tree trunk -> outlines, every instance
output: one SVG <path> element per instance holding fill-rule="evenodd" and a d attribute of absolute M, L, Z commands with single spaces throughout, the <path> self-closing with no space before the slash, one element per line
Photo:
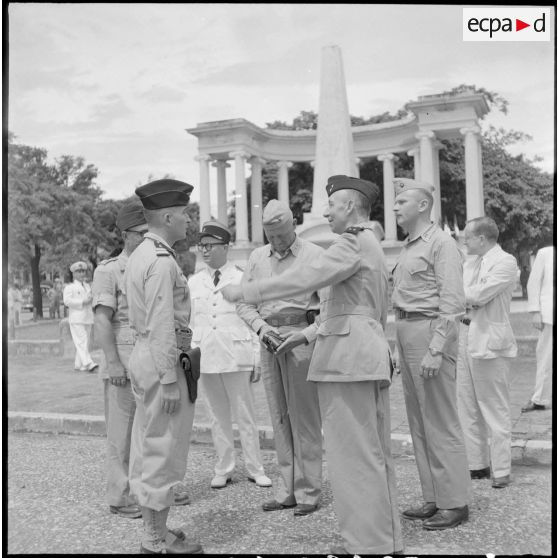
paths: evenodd
<path fill-rule="evenodd" d="M 39 245 L 35 243 L 34 246 L 34 256 L 30 258 L 30 262 L 33 294 L 33 307 L 34 319 L 39 318 L 43 318 L 42 294 L 40 286 L 40 277 L 39 264 L 41 256 L 41 250 Z"/>

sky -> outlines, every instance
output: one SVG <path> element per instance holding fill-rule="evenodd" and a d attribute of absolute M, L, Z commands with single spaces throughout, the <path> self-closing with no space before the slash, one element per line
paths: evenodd
<path fill-rule="evenodd" d="M 463 83 L 497 92 L 509 101 L 508 115 L 492 111 L 482 124 L 528 132 L 534 139 L 509 150 L 544 159 L 537 165 L 547 172 L 554 172 L 554 42 L 463 42 L 462 37 L 462 6 L 438 5 L 306 4 L 62 4 L 13 3 L 8 5 L 9 37 L 9 86 L 8 129 L 16 135 L 17 142 L 46 149 L 51 161 L 64 154 L 83 157 L 99 169 L 98 183 L 106 198 L 125 198 L 150 177 L 159 178 L 167 174 L 195 185 L 199 182 L 197 139 L 184 130 L 202 122 L 243 117 L 259 126 L 277 120 L 291 121 L 302 110 L 318 111 L 321 48 L 333 44 L 341 46 L 350 114 L 367 117 L 387 111 L 394 112 L 421 95 L 441 93 Z M 216 174 L 211 167 L 212 202 L 215 198 Z M 228 176 L 229 194 L 234 182 L 232 167 Z M 192 199 L 200 199 L 197 187 Z"/>

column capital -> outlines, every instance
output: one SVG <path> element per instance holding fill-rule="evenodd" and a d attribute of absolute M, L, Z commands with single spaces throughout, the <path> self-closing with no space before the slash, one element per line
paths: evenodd
<path fill-rule="evenodd" d="M 413 148 L 409 150 L 408 149 L 407 154 L 409 156 L 417 158 L 420 154 L 420 152 L 419 148 Z"/>
<path fill-rule="evenodd" d="M 214 167 L 220 168 L 218 167 L 226 168 L 230 168 L 231 166 L 227 161 L 222 159 L 217 159 L 219 160 L 215 160 L 212 164 L 213 168 Z"/>
<path fill-rule="evenodd" d="M 267 161 L 267 160 L 261 157 L 256 156 L 252 156 L 249 160 L 249 162 L 252 166 L 257 165 L 264 166 Z"/>
<path fill-rule="evenodd" d="M 415 138 L 419 139 L 419 140 L 424 138 L 428 139 L 432 139 L 436 137 L 435 133 L 431 130 L 423 130 L 415 134 Z"/>
<path fill-rule="evenodd" d="M 310 162 L 309 160 L 309 166 L 310 164 L 311 168 L 314 168 L 316 163 L 316 161 L 315 160 L 311 160 Z"/>
<path fill-rule="evenodd" d="M 377 159 L 382 162 L 394 160 L 395 159 L 395 155 L 392 153 L 382 153 L 377 156 Z"/>
<path fill-rule="evenodd" d="M 229 156 L 235 159 L 239 158 L 246 159 L 246 160 L 250 158 L 251 154 L 243 150 L 239 150 L 237 151 L 233 151 L 229 153 Z"/>
<path fill-rule="evenodd" d="M 473 126 L 464 127 L 460 129 L 460 133 L 465 136 L 468 134 L 474 134 L 472 135 L 480 134 L 481 130 L 479 126 L 475 125 L 471 125 Z"/>
<path fill-rule="evenodd" d="M 283 160 L 279 160 L 277 161 L 276 162 L 277 166 L 280 167 L 291 168 L 293 165 L 294 164 L 290 161 Z"/>
<path fill-rule="evenodd" d="M 194 157 L 195 160 L 200 162 L 204 161 L 205 162 L 209 161 L 213 158 L 209 155 L 205 154 L 202 153 Z"/>

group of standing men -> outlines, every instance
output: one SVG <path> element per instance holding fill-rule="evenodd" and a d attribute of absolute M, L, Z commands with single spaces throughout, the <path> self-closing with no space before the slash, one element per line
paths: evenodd
<path fill-rule="evenodd" d="M 222 223 L 204 223 L 199 242 L 207 267 L 192 277 L 189 285 L 174 258 L 173 243 L 185 237 L 188 218 L 186 210 L 192 186 L 172 179 L 158 180 L 135 189 L 144 210 L 136 206 L 133 219 L 119 222 L 126 243 L 122 255 L 98 266 L 93 284 L 95 319 L 106 361 L 106 400 L 109 461 L 114 467 L 111 511 L 129 517 L 144 517 L 143 553 L 199 553 L 202 547 L 181 531 L 165 526 L 170 506 L 188 501 L 179 488 L 184 477 L 195 402 L 178 357 L 194 345 L 201 346 L 202 384 L 212 419 L 212 431 L 218 458 L 212 488 L 226 487 L 235 465 L 230 411 L 238 421 L 249 478 L 261 486 L 271 485 L 262 468 L 249 383 L 258 380 L 259 363 L 269 405 L 280 473 L 274 499 L 262 504 L 265 512 L 294 508 L 294 515 L 306 515 L 318 510 L 322 479 L 322 430 L 335 509 L 344 546 L 332 551 L 365 554 L 401 553 L 403 548 L 390 443 L 389 387 L 392 375 L 390 350 L 384 333 L 388 304 L 388 274 L 383 254 L 368 217 L 379 193 L 374 183 L 338 174 L 327 181 L 328 207 L 324 214 L 338 238 L 325 250 L 296 236 L 292 211 L 284 204 L 273 199 L 264 209 L 263 224 L 269 244 L 253 251 L 243 274 L 226 260 L 230 234 Z M 471 221 L 465 234 L 469 253 L 477 255 L 471 273 L 463 278 L 462 257 L 456 242 L 430 221 L 433 187 L 410 179 L 394 179 L 396 222 L 409 234 L 393 274 L 397 339 L 396 362 L 400 367 L 424 503 L 402 513 L 406 519 L 423 520 L 424 529 L 444 529 L 457 526 L 468 518 L 470 478 L 492 466 L 495 488 L 509 483 L 505 433 L 496 435 L 509 417 L 509 394 L 506 408 L 507 359 L 514 354 L 515 342 L 508 337 L 511 263 L 497 244 L 490 218 Z M 468 397 L 460 398 L 460 410 L 484 419 L 484 431 L 464 436 L 457 411 L 456 370 L 459 325 L 467 339 Z M 492 384 L 501 408 L 489 415 L 478 396 L 480 382 Z M 271 334 L 280 340 L 274 353 L 262 348 Z M 502 262 L 503 268 L 494 282 L 491 270 Z M 500 359 L 494 368 L 481 361 Z"/>

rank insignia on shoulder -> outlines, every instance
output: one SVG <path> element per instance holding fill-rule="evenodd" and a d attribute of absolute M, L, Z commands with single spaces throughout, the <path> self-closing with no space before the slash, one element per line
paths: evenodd
<path fill-rule="evenodd" d="M 347 232 L 356 235 L 360 232 L 364 230 L 364 227 L 362 226 L 350 226 L 352 227 L 348 227 L 344 232 Z"/>
<path fill-rule="evenodd" d="M 174 255 L 172 251 L 163 244 L 162 243 L 155 240 L 154 241 L 156 256 L 161 257 Z"/>

